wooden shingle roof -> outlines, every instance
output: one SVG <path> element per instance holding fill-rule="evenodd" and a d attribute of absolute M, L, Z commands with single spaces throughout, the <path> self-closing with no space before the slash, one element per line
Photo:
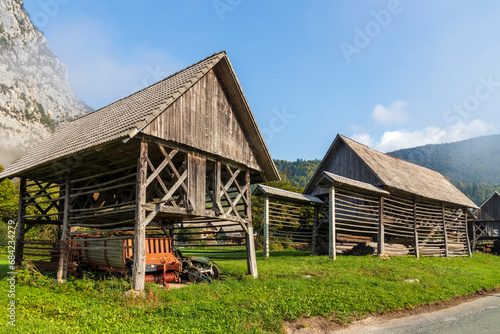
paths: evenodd
<path fill-rule="evenodd" d="M 224 73 L 229 73 L 226 80 L 232 80 L 230 84 L 240 96 L 235 98 L 240 106 L 240 116 L 245 124 L 257 157 L 267 180 L 279 180 L 279 175 L 241 88 L 227 56 L 225 50 L 206 58 L 146 88 L 69 123 L 57 131 L 51 136 L 34 147 L 26 154 L 5 169 L 0 175 L 0 180 L 18 176 L 36 167 L 109 142 L 133 137 L 142 130 L 156 117 L 166 109 L 208 72 L 217 65 L 224 67 Z"/>
<path fill-rule="evenodd" d="M 380 181 L 380 184 L 373 185 L 382 188 L 391 192 L 396 191 L 401 191 L 415 196 L 459 205 L 471 208 L 477 207 L 474 203 L 454 186 L 443 176 L 440 173 L 404 160 L 390 156 L 372 149 L 367 146 L 341 135 L 337 136 L 314 175 L 310 182 L 305 189 L 305 194 L 319 181 L 321 173 L 325 170 L 326 162 L 334 153 L 334 149 L 338 141 L 345 143 L 363 162 Z"/>

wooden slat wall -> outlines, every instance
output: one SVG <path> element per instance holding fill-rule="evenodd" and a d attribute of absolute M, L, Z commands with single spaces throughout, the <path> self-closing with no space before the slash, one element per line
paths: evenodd
<path fill-rule="evenodd" d="M 478 220 L 500 220 L 500 197 L 496 194 L 495 194 L 485 203 L 484 203 L 479 211 L 477 216 Z"/>
<path fill-rule="evenodd" d="M 202 78 L 188 91 L 152 122 L 143 132 L 150 135 L 190 146 L 225 158 L 245 165 L 255 170 L 261 170 L 249 142 L 221 85 L 214 72 L 210 71 Z"/>

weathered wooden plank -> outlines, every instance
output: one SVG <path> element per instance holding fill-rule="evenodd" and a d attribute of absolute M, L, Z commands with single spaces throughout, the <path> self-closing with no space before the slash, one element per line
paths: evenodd
<path fill-rule="evenodd" d="M 210 71 L 205 77 L 200 80 L 152 122 L 143 132 L 156 136 L 160 138 L 186 144 L 200 150 L 213 153 L 235 162 L 243 164 L 255 170 L 261 169 L 255 157 L 254 153 L 241 125 L 229 101 L 214 72 Z"/>
<path fill-rule="evenodd" d="M 445 256 L 448 257 L 448 237 L 446 220 L 445 215 L 445 206 L 443 202 L 442 205 L 442 220 L 443 228 L 444 244 Z"/>
<path fill-rule="evenodd" d="M 419 242 L 418 233 L 417 214 L 417 202 L 418 201 L 414 200 L 414 243 L 415 257 L 418 258 L 419 258 Z"/>
<path fill-rule="evenodd" d="M 384 250 L 385 244 L 384 221 L 384 197 L 381 197 L 379 201 L 379 210 L 378 225 L 379 223 L 378 230 L 378 247 L 377 245 L 378 254 L 381 255 L 385 254 L 385 248 Z"/>
<path fill-rule="evenodd" d="M 67 176 L 64 193 L 63 225 L 62 229 L 60 247 L 60 253 L 59 264 L 57 274 L 57 281 L 63 281 L 67 276 L 68 265 L 69 257 L 69 243 L 71 238 L 69 232 L 70 234 L 69 223 L 69 217 L 71 205 L 70 191 L 71 171 L 69 168 Z"/>
<path fill-rule="evenodd" d="M 206 176 L 206 159 L 202 157 L 195 154 L 188 154 L 188 174 L 187 178 L 188 190 L 188 195 L 191 200 L 194 207 L 193 214 L 199 215 L 203 215 L 206 206 L 205 201 L 205 195 L 206 191 L 205 188 L 206 184 L 205 180 Z"/>
<path fill-rule="evenodd" d="M 335 214 L 335 189 L 333 186 L 329 188 L 329 238 L 328 236 L 329 244 L 329 255 L 330 259 L 336 260 L 336 247 L 335 243 L 336 235 L 335 227 L 336 229 Z"/>
<path fill-rule="evenodd" d="M 147 167 L 148 145 L 147 140 L 143 138 L 141 142 L 140 155 L 138 160 L 136 194 L 136 218 L 134 236 L 134 263 L 132 276 L 133 288 L 137 291 L 144 291 L 146 258 L 145 227 L 143 224 L 146 218 L 145 208 L 143 206 L 146 202 L 146 189 L 141 186 L 146 182 L 147 176 Z"/>
<path fill-rule="evenodd" d="M 25 208 L 26 210 L 25 204 L 24 195 L 26 191 L 26 178 L 21 176 L 20 184 L 19 195 L 18 218 L 16 236 L 15 261 L 17 266 L 21 265 L 23 258 L 23 251 L 25 228 Z"/>

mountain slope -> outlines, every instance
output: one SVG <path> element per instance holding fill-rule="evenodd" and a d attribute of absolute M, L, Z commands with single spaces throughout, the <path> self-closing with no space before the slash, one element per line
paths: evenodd
<path fill-rule="evenodd" d="M 35 28 L 23 7 L 21 0 L 0 0 L 0 163 L 7 165 L 16 159 L 35 143 L 48 136 L 58 124 L 80 116 L 91 109 L 78 99 L 69 81 L 67 68 L 53 55 L 43 34 Z"/>
<path fill-rule="evenodd" d="M 493 185 L 500 185 L 500 135 L 489 135 L 470 139 L 458 142 L 444 144 L 428 145 L 395 151 L 388 154 L 437 171 L 451 179 L 459 180 L 464 183 L 485 183 Z"/>

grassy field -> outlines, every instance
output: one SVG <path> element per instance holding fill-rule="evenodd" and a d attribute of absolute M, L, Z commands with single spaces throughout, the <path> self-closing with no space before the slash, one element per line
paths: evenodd
<path fill-rule="evenodd" d="M 500 257 L 475 253 L 474 258 L 423 258 L 419 260 L 412 258 L 400 258 L 382 259 L 375 257 L 355 257 L 339 256 L 335 263 L 326 257 L 313 257 L 304 252 L 272 252 L 269 260 L 258 256 L 259 280 L 245 276 L 246 262 L 242 260 L 219 262 L 232 276 L 227 281 L 210 284 L 200 284 L 174 290 L 164 290 L 152 285 L 147 286 L 148 299 L 126 299 L 122 294 L 130 288 L 129 281 L 110 278 L 100 281 L 89 278 L 70 281 L 64 285 L 51 285 L 51 277 L 21 272 L 16 288 L 16 327 L 12 328 L 7 325 L 7 269 L 5 253 L 0 254 L 0 289 L 1 293 L 0 332 L 7 330 L 13 333 L 194 333 L 277 333 L 284 332 L 283 322 L 311 316 L 333 317 L 337 323 L 345 323 L 376 313 L 400 309 L 410 309 L 423 304 L 446 300 L 456 296 L 471 294 L 478 290 L 500 287 Z M 404 280 L 418 278 L 419 283 L 409 283 Z"/>

